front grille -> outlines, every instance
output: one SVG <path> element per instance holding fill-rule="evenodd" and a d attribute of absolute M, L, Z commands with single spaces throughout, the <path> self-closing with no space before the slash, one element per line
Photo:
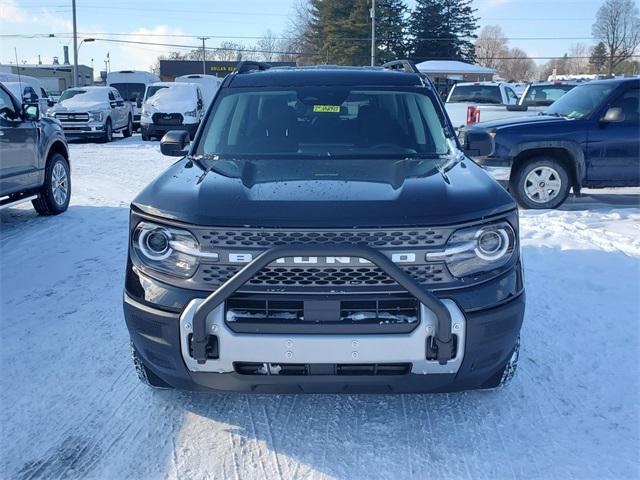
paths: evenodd
<path fill-rule="evenodd" d="M 240 229 L 234 230 L 218 229 L 202 230 L 198 232 L 201 245 L 210 249 L 236 247 L 267 249 L 275 246 L 295 244 L 317 244 L 321 245 L 334 244 L 345 244 L 366 245 L 376 248 L 411 247 L 425 246 L 432 247 L 444 245 L 453 229 L 449 228 L 417 229 L 381 229 L 321 230 L 307 231 L 303 230 L 257 229 Z"/>
<path fill-rule="evenodd" d="M 90 119 L 88 113 L 56 113 L 54 117 L 62 123 L 69 122 L 86 122 Z"/>
<path fill-rule="evenodd" d="M 324 287 L 328 286 L 351 287 L 370 287 L 397 286 L 396 282 L 379 268 L 375 267 L 336 267 L 332 268 L 308 267 L 271 266 L 265 268 L 247 282 L 247 286 L 280 288 L 293 287 Z M 451 282 L 453 278 L 443 264 L 422 264 L 401 267 L 420 283 L 427 285 L 439 284 Z M 234 275 L 242 267 L 230 266 L 203 265 L 194 279 L 199 284 L 214 286 L 222 284 Z"/>
<path fill-rule="evenodd" d="M 179 113 L 172 113 L 168 114 L 164 113 L 155 113 L 152 117 L 153 123 L 159 125 L 181 125 L 183 121 L 183 116 Z"/>
<path fill-rule="evenodd" d="M 405 375 L 411 372 L 412 363 L 387 363 L 365 364 L 298 364 L 274 363 L 234 362 L 234 368 L 237 373 L 243 375 L 291 375 L 300 376 L 323 375 L 354 376 L 380 376 Z"/>

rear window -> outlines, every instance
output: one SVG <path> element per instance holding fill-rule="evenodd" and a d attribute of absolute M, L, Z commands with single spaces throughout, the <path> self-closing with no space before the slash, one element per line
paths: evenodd
<path fill-rule="evenodd" d="M 531 86 L 527 91 L 522 101 L 521 105 L 532 106 L 548 106 L 560 98 L 566 93 L 574 88 L 574 85 L 547 85 L 545 86 L 539 85 L 537 86 Z"/>
<path fill-rule="evenodd" d="M 217 102 L 205 126 L 196 154 L 262 157 L 284 156 L 290 157 L 348 157 L 385 156 L 442 155 L 449 152 L 448 145 L 442 123 L 432 100 L 428 95 L 414 91 L 403 91 L 337 87 L 293 87 L 285 90 L 267 89 L 254 90 L 244 89 L 227 89 Z"/>
<path fill-rule="evenodd" d="M 461 103 L 496 104 L 502 104 L 502 100 L 499 86 L 495 85 L 472 85 L 460 86 L 456 85 L 453 90 L 449 99 L 448 98 L 448 103 Z"/>

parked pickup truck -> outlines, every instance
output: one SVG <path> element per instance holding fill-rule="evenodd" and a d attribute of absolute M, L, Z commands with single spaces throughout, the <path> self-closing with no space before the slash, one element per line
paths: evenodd
<path fill-rule="evenodd" d="M 464 142 L 467 152 L 499 180 L 507 182 L 510 190 L 520 205 L 526 208 L 555 208 L 564 202 L 572 188 L 577 195 L 582 187 L 596 188 L 640 185 L 640 78 L 630 78 L 589 82 L 576 87 L 554 103 L 541 116 L 487 122 L 465 129 Z M 494 149 L 488 156 L 474 154 L 477 142 L 483 143 L 487 136 L 493 137 Z"/>
<path fill-rule="evenodd" d="M 516 103 L 512 103 L 514 89 L 511 84 L 484 83 L 464 84 L 457 84 L 450 93 L 446 105 L 446 109 L 454 126 L 458 129 L 462 126 L 470 125 L 486 121 L 537 115 L 570 90 L 580 83 L 577 82 L 541 82 L 528 85 Z M 463 91 L 454 92 L 459 85 L 465 87 Z M 511 103 L 503 103 L 507 100 Z"/>
<path fill-rule="evenodd" d="M 512 197 L 480 167 L 464 156 L 434 86 L 410 64 L 399 72 L 395 62 L 382 68 L 333 67 L 270 69 L 267 65 L 245 61 L 224 80 L 193 141 L 185 129 L 166 132 L 161 143 L 162 154 L 181 157 L 137 196 L 131 205 L 129 251 L 125 277 L 124 314 L 131 337 L 134 365 L 141 381 L 154 387 L 251 392 L 425 392 L 496 388 L 512 379 L 516 366 L 525 301 L 518 235 L 518 212 Z"/>
<path fill-rule="evenodd" d="M 90 138 L 109 143 L 113 138 L 113 133 L 120 131 L 124 137 L 130 137 L 133 131 L 133 116 L 131 103 L 124 101 L 117 89 L 106 86 L 72 88 L 65 90 L 58 103 L 47 111 L 48 116 L 56 119 L 62 124 L 66 137 L 70 139 L 79 139 Z"/>
<path fill-rule="evenodd" d="M 0 209 L 31 201 L 39 215 L 54 215 L 64 212 L 68 207 L 71 191 L 69 157 L 67 145 L 61 126 L 55 121 L 48 118 L 40 118 L 38 103 L 30 104 L 22 104 L 4 85 L 0 83 Z"/>

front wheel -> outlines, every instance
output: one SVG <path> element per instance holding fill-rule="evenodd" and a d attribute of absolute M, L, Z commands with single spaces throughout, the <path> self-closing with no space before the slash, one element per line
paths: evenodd
<path fill-rule="evenodd" d="M 133 124 L 131 116 L 129 116 L 128 119 L 127 127 L 122 131 L 124 139 L 125 138 L 131 137 L 133 130 Z"/>
<path fill-rule="evenodd" d="M 70 170 L 68 162 L 63 155 L 57 153 L 52 155 L 47 165 L 45 172 L 45 181 L 43 186 L 37 199 L 32 201 L 34 207 L 38 214 L 45 216 L 50 215 L 57 215 L 67 210 L 69 204 L 71 191 Z"/>
<path fill-rule="evenodd" d="M 107 119 L 105 126 L 105 130 L 102 138 L 102 142 L 104 143 L 108 143 L 112 141 L 113 137 L 113 131 L 111 121 L 110 119 Z"/>
<path fill-rule="evenodd" d="M 530 159 L 517 170 L 510 184 L 511 190 L 519 205 L 524 208 L 535 209 L 554 209 L 561 205 L 569 195 L 570 185 L 568 172 L 564 166 L 557 160 L 551 157 L 535 157 Z"/>

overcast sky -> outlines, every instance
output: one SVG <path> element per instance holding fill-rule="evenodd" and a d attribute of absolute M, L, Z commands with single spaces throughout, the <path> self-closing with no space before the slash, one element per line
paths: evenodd
<path fill-rule="evenodd" d="M 199 45 L 199 40 L 185 38 L 178 35 L 200 35 L 213 37 L 206 44 L 213 47 L 226 39 L 254 44 L 255 39 L 230 37 L 259 37 L 267 28 L 278 34 L 284 31 L 295 0 L 189 0 L 175 1 L 77 0 L 77 23 L 80 38 L 87 37 L 121 39 L 185 45 Z M 497 24 L 502 27 L 512 46 L 520 47 L 533 57 L 562 56 L 574 42 L 591 43 L 591 27 L 597 10 L 604 0 L 474 0 L 481 25 Z M 15 47 L 20 62 L 36 63 L 40 54 L 44 63 L 50 63 L 53 56 L 62 57 L 63 45 L 73 45 L 68 35 L 72 30 L 71 0 L 0 0 L 0 34 L 58 34 L 56 38 L 2 38 L 0 42 L 0 63 L 15 63 Z M 96 70 L 104 69 L 104 59 L 109 51 L 112 70 L 128 68 L 148 69 L 159 55 L 178 48 L 154 46 L 126 45 L 98 41 L 83 44 L 79 53 L 79 63 L 90 65 L 93 58 Z M 134 36 L 113 36 L 117 33 L 134 33 Z M 550 38 L 555 40 L 534 40 L 541 37 Z"/>

